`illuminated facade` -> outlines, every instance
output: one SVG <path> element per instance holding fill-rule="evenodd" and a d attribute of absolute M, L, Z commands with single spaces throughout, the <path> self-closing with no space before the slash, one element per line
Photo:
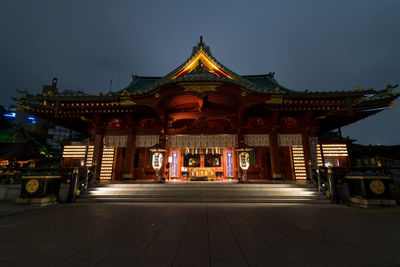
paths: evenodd
<path fill-rule="evenodd" d="M 312 92 L 291 90 L 278 83 L 273 74 L 240 76 L 220 64 L 212 55 L 208 46 L 201 40 L 193 49 L 192 54 L 182 65 L 163 77 L 151 77 L 133 76 L 132 82 L 122 91 L 105 95 L 59 94 L 55 86 L 45 87 L 43 94 L 34 96 L 26 93 L 17 101 L 27 112 L 76 131 L 87 132 L 91 135 L 90 144 L 74 143 L 64 147 L 64 166 L 93 165 L 97 166 L 97 178 L 103 180 L 154 179 L 156 173 L 151 166 L 151 147 L 157 145 L 166 149 L 161 173 L 165 180 L 237 180 L 241 175 L 236 148 L 250 146 L 250 166 L 247 173 L 249 179 L 282 179 L 287 181 L 304 180 L 309 176 L 311 169 L 323 164 L 346 167 L 349 163 L 346 144 L 342 141 L 330 142 L 317 139 L 320 133 L 341 127 L 376 113 L 393 105 L 392 101 L 399 96 L 392 93 L 393 85 L 381 90 L 372 89 L 335 92 Z"/>

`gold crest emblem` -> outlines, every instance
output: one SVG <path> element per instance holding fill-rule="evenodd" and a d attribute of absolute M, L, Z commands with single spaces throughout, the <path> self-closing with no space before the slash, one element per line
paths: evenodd
<path fill-rule="evenodd" d="M 32 193 L 36 192 L 38 190 L 39 186 L 39 181 L 36 179 L 32 179 L 28 181 L 25 186 L 27 192 Z"/>
<path fill-rule="evenodd" d="M 382 181 L 380 180 L 373 180 L 372 182 L 371 180 L 370 187 L 371 191 L 376 194 L 379 195 L 383 194 L 385 190 L 385 187 Z"/>

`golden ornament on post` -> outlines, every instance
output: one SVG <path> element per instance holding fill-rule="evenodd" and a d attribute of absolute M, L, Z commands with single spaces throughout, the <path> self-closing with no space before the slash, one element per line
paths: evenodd
<path fill-rule="evenodd" d="M 384 183 L 380 180 L 373 180 L 372 182 L 371 180 L 370 187 L 371 191 L 376 194 L 379 195 L 383 194 L 385 191 L 385 187 Z"/>
<path fill-rule="evenodd" d="M 26 184 L 25 189 L 26 187 L 27 192 L 32 193 L 36 192 L 38 190 L 39 186 L 39 181 L 36 179 L 33 179 L 29 180 Z"/>

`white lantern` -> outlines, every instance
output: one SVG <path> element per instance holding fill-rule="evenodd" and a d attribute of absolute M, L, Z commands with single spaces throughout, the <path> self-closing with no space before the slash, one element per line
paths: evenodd
<path fill-rule="evenodd" d="M 152 160 L 152 167 L 157 171 L 159 171 L 161 169 L 162 165 L 163 157 L 162 153 L 158 152 L 154 152 L 156 153 L 153 153 Z"/>
<path fill-rule="evenodd" d="M 249 153 L 247 152 L 241 152 L 239 155 L 239 164 L 242 170 L 248 170 L 248 169 L 250 165 L 250 160 Z"/>

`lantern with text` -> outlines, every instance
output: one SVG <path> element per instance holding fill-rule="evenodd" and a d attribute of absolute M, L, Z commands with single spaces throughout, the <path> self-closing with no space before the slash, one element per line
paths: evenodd
<path fill-rule="evenodd" d="M 157 171 L 159 171 L 160 170 L 162 166 L 163 156 L 160 152 L 155 152 L 154 154 L 153 152 L 152 161 L 152 167 Z"/>
<path fill-rule="evenodd" d="M 242 147 L 235 150 L 239 153 L 239 165 L 242 170 L 241 182 L 246 183 L 248 183 L 247 175 L 247 171 L 250 165 L 250 158 L 249 151 L 253 150 L 252 149 L 252 148 L 245 146 L 247 147 Z"/>
<path fill-rule="evenodd" d="M 153 168 L 156 172 L 155 180 L 154 183 L 162 183 L 162 178 L 159 172 L 160 172 L 161 169 L 163 164 L 163 154 L 161 154 L 167 151 L 167 150 L 161 147 L 157 144 L 151 148 L 150 149 L 151 152 L 153 152 L 152 159 L 152 166 Z"/>
<path fill-rule="evenodd" d="M 250 163 L 249 157 L 249 153 L 247 152 L 242 152 L 239 154 L 240 162 L 240 166 L 242 170 L 246 170 L 247 171 L 249 167 Z"/>

